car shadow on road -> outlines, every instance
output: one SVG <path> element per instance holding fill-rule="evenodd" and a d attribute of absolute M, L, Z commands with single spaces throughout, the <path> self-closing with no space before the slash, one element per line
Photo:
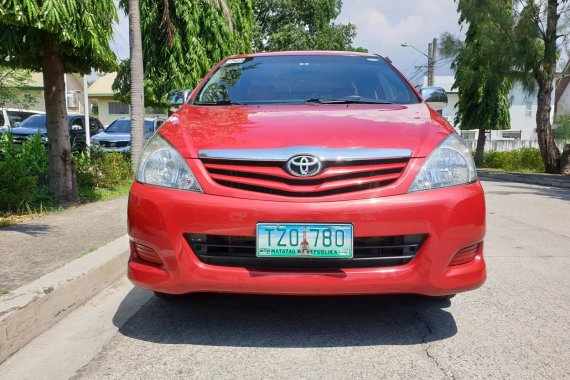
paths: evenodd
<path fill-rule="evenodd" d="M 263 296 L 218 294 L 195 294 L 170 300 L 154 297 L 124 324 L 116 323 L 120 333 L 134 339 L 163 344 L 186 344 L 237 347 L 273 347 L 280 348 L 337 347 L 379 345 L 409 345 L 425 343 L 449 338 L 457 333 L 457 328 L 453 315 L 444 309 L 450 305 L 450 301 L 434 301 L 415 296 L 305 297 Z M 128 302 L 128 295 L 124 302 Z"/>

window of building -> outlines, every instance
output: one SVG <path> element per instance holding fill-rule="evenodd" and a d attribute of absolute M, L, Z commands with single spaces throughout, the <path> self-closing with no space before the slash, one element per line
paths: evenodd
<path fill-rule="evenodd" d="M 509 130 L 507 131 L 501 131 L 501 137 L 507 139 L 518 139 L 520 140 L 522 135 L 522 131 L 515 131 Z"/>
<path fill-rule="evenodd" d="M 532 102 L 527 100 L 525 103 L 525 115 L 528 117 L 532 117 Z"/>
<path fill-rule="evenodd" d="M 125 103 L 117 102 L 109 102 L 108 105 L 108 112 L 109 114 L 118 115 L 129 114 L 129 105 Z"/>

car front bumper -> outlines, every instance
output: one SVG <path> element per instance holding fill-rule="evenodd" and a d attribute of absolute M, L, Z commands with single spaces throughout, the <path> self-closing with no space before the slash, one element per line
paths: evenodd
<path fill-rule="evenodd" d="M 466 291 L 479 287 L 486 280 L 486 269 L 482 252 L 485 229 L 485 204 L 483 191 L 480 182 L 451 188 L 354 201 L 304 203 L 253 200 L 209 195 L 149 186 L 134 182 L 129 197 L 129 234 L 131 241 L 151 248 L 157 252 L 163 262 L 160 266 L 139 260 L 132 253 L 128 266 L 128 276 L 135 285 L 160 292 L 175 294 L 198 292 L 216 292 L 297 295 L 346 295 L 407 293 L 437 296 Z M 353 223 L 355 237 L 389 236 L 423 234 L 427 237 L 414 259 L 406 265 L 357 269 L 317 270 L 270 270 L 220 266 L 205 264 L 196 257 L 183 235 L 187 233 L 241 236 L 254 236 L 257 222 L 320 222 Z M 479 252 L 475 259 L 465 264 L 454 266 L 449 265 L 457 251 L 481 242 Z"/>

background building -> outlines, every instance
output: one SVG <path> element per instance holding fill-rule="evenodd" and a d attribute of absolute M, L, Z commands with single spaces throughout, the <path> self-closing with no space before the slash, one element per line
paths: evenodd
<path fill-rule="evenodd" d="M 98 118 L 105 125 L 107 125 L 119 118 L 128 117 L 130 113 L 130 109 L 129 104 L 121 102 L 113 98 L 114 94 L 112 88 L 113 83 L 118 73 L 109 73 L 103 75 L 95 80 L 89 87 L 88 92 L 92 115 Z M 147 108 L 145 117 L 164 116 L 166 111 L 159 109 Z"/>
<path fill-rule="evenodd" d="M 537 99 L 537 95 L 536 91 L 529 93 L 519 84 L 515 83 L 512 89 L 509 97 L 511 122 L 510 129 L 490 132 L 490 140 L 504 139 L 537 140 L 536 127 Z M 456 129 L 461 134 L 463 138 L 468 139 L 477 140 L 478 130 L 460 131 L 458 125 L 455 125 L 456 105 L 459 99 L 459 95 L 456 89 L 451 90 L 454 80 L 454 76 L 436 76 L 434 85 L 445 89 L 448 94 L 449 101 L 448 105 L 443 111 L 443 115 Z M 552 100 L 552 117 L 554 114 L 554 104 L 555 98 L 553 95 Z M 423 85 L 427 87 L 427 76 L 424 80 Z"/>
<path fill-rule="evenodd" d="M 83 94 L 84 90 L 83 83 L 83 77 L 78 74 L 65 74 L 67 107 L 69 113 L 75 113 L 84 114 L 84 100 Z M 29 108 L 37 111 L 45 112 L 44 88 L 43 77 L 41 72 L 31 73 L 31 77 L 29 81 L 20 87 L 18 87 L 18 92 L 22 95 L 26 95 L 35 100 L 35 103 Z M 14 105 L 10 103 L 6 104 L 6 108 L 19 108 Z"/>

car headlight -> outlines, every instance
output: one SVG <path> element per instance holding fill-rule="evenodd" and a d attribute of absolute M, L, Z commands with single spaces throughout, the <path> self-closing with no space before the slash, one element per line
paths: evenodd
<path fill-rule="evenodd" d="M 46 136 L 41 136 L 40 140 L 42 144 L 43 143 L 47 143 L 48 141 L 48 137 Z"/>
<path fill-rule="evenodd" d="M 163 187 L 192 191 L 197 192 L 203 192 L 195 177 L 187 164 L 178 151 L 173 147 L 160 135 L 156 133 L 148 142 L 144 148 L 140 158 L 136 175 L 136 180 L 142 183 Z"/>
<path fill-rule="evenodd" d="M 460 138 L 455 134 L 451 134 L 431 153 L 416 176 L 414 181 L 410 187 L 408 192 L 413 192 L 447 187 L 471 183 L 477 180 L 477 171 L 470 151 Z"/>

